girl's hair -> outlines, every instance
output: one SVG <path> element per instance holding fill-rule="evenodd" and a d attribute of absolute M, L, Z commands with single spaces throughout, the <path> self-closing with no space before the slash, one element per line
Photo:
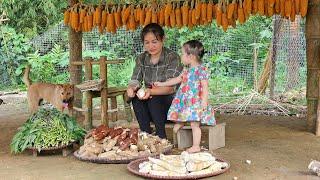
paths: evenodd
<path fill-rule="evenodd" d="M 163 40 L 164 36 L 164 31 L 163 29 L 159 24 L 155 23 L 151 23 L 147 25 L 142 29 L 141 34 L 141 39 L 143 43 L 144 39 L 144 38 L 146 34 L 150 32 L 154 34 L 156 36 L 157 40 Z"/>
<path fill-rule="evenodd" d="M 201 61 L 201 60 L 205 52 L 204 49 L 203 45 L 200 41 L 196 40 L 192 40 L 185 42 L 183 45 L 183 47 L 185 51 L 188 55 L 192 54 L 192 55 L 196 56 L 197 59 L 200 63 Z"/>

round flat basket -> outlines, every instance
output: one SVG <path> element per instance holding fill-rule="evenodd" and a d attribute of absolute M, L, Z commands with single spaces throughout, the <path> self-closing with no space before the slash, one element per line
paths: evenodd
<path fill-rule="evenodd" d="M 66 145 L 63 145 L 55 147 L 43 148 L 40 149 L 40 153 L 42 151 L 49 151 L 60 150 L 68 147 L 73 145 L 74 142 L 70 143 Z M 37 150 L 38 152 L 39 149 L 35 147 L 29 147 L 25 149 L 30 150 Z"/>
<path fill-rule="evenodd" d="M 131 162 L 132 161 L 143 158 L 158 156 L 160 154 L 158 153 L 153 153 L 149 155 L 143 156 L 138 156 L 130 158 L 124 157 L 120 157 L 116 159 L 112 159 L 96 157 L 92 158 L 85 157 L 81 157 L 79 153 L 79 150 L 78 150 L 74 152 L 74 156 L 78 159 L 82 161 L 93 162 L 91 163 L 108 164 L 127 164 Z M 170 146 L 169 146 L 162 151 L 163 154 L 167 154 L 170 153 L 173 147 L 172 145 Z"/>
<path fill-rule="evenodd" d="M 196 179 L 204 178 L 218 175 L 224 173 L 229 170 L 230 166 L 230 164 L 226 161 L 222 159 L 216 159 L 217 161 L 224 162 L 228 163 L 228 167 L 216 172 L 208 173 L 199 175 L 195 175 L 177 176 L 161 176 L 144 173 L 139 172 L 139 164 L 145 161 L 148 161 L 148 158 L 144 158 L 142 159 L 138 159 L 129 163 L 127 166 L 127 169 L 132 173 L 136 175 L 141 176 L 145 178 L 152 179 L 166 179 L 177 180 Z"/>

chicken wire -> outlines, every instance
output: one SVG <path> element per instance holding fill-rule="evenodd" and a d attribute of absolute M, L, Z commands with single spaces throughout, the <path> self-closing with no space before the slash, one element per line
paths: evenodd
<path fill-rule="evenodd" d="M 204 57 L 204 61 L 211 69 L 211 78 L 216 80 L 210 82 L 210 98 L 215 106 L 220 107 L 224 104 L 231 104 L 232 108 L 220 108 L 221 112 L 234 112 L 238 107 L 247 102 L 238 101 L 249 95 L 255 87 L 255 81 L 259 80 L 259 76 L 263 69 L 266 58 L 258 55 L 256 59 L 257 66 L 255 70 L 254 63 L 254 46 L 241 46 L 250 42 L 243 43 L 244 36 L 233 36 L 217 38 L 217 34 L 213 33 L 208 37 L 216 42 L 206 46 L 207 52 Z M 275 94 L 274 100 L 278 101 L 289 100 L 284 93 L 296 90 L 300 92 L 306 85 L 306 43 L 304 33 L 304 21 L 298 17 L 294 23 L 277 16 L 273 16 L 273 23 L 279 25 L 279 30 L 277 34 L 274 33 L 271 41 L 274 55 L 273 64 L 275 64 L 274 79 L 274 86 L 270 88 L 270 78 L 265 96 L 269 99 L 270 89 L 273 89 Z M 142 52 L 143 48 L 140 38 L 141 29 L 131 32 L 124 29 L 119 29 L 116 34 L 107 33 L 102 35 L 96 30 L 89 33 L 83 33 L 82 49 L 83 58 L 89 54 L 97 58 L 101 55 L 105 55 L 110 59 L 121 57 L 133 57 Z M 58 43 L 63 51 L 68 51 L 68 27 L 61 24 L 43 34 L 29 41 L 41 56 L 49 53 Z M 57 75 L 63 74 L 68 75 L 68 66 L 64 66 L 58 64 L 54 67 Z M 212 57 L 220 53 L 218 59 L 225 58 L 223 66 L 218 68 L 219 64 L 212 62 Z M 10 85 L 11 80 L 6 77 L 6 73 L 0 71 L 1 83 L 2 85 L 6 84 Z M 262 108 L 253 108 L 250 112 L 249 103 L 246 109 L 246 114 L 251 114 L 254 110 L 255 112 L 266 111 Z M 170 49 L 179 52 L 180 44 L 176 43 L 169 46 Z M 239 59 L 239 54 L 249 52 L 253 53 L 248 55 Z M 270 103 L 262 102 L 258 100 L 262 104 L 269 108 Z M 260 107 L 255 104 L 258 102 L 250 102 L 252 107 Z M 223 69 L 222 75 L 218 76 L 215 75 Z M 266 108 L 269 113 L 275 109 Z M 225 44 L 219 42 L 226 42 L 226 37 L 229 43 Z M 127 80 L 131 76 L 127 74 Z M 303 95 L 301 98 L 306 99 Z M 178 42 L 178 40 L 172 40 Z M 271 103 L 271 106 L 275 105 Z"/>

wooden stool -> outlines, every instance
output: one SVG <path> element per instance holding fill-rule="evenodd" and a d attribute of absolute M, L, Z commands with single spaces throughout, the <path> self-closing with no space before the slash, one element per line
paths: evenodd
<path fill-rule="evenodd" d="M 128 121 L 132 121 L 133 116 L 132 118 L 131 104 L 128 104 L 126 100 L 127 100 L 126 92 L 127 88 L 128 87 L 111 87 L 107 89 L 108 93 L 108 98 L 112 99 L 111 100 L 111 108 L 107 108 L 109 109 L 108 112 L 110 113 L 110 117 L 111 121 L 117 121 L 118 119 L 118 109 L 117 96 L 122 96 L 126 118 Z"/>
<path fill-rule="evenodd" d="M 226 123 L 224 122 L 225 123 L 220 123 L 214 126 L 201 126 L 201 129 L 205 129 L 209 131 L 208 135 L 209 149 L 210 150 L 214 150 L 225 146 L 225 127 Z M 193 141 L 192 135 L 192 131 L 191 126 L 184 126 L 178 131 L 176 135 L 175 134 L 173 131 L 174 139 L 173 137 L 174 142 L 173 142 L 176 146 L 177 144 L 178 149 L 182 149 L 193 146 L 192 145 L 192 139 Z"/>

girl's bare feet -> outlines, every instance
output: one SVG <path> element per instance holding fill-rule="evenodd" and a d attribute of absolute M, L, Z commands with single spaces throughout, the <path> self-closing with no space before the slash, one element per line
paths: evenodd
<path fill-rule="evenodd" d="M 179 129 L 180 129 L 185 125 L 182 123 L 176 123 L 173 128 L 174 133 L 177 133 Z"/>
<path fill-rule="evenodd" d="M 200 146 L 193 146 L 189 148 L 186 150 L 188 153 L 195 153 L 200 152 L 201 149 Z"/>

